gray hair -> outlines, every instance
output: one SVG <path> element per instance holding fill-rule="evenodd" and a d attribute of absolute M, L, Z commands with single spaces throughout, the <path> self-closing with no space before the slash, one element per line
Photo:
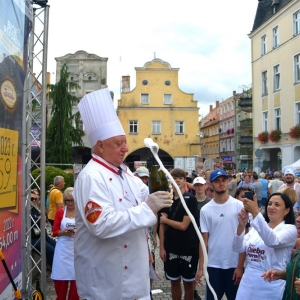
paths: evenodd
<path fill-rule="evenodd" d="M 275 173 L 274 171 L 274 178 L 280 178 L 280 174 L 277 170 Z"/>
<path fill-rule="evenodd" d="M 56 176 L 54 179 L 54 186 L 55 186 L 60 183 L 60 182 L 64 180 L 64 177 L 62 176 Z"/>
<path fill-rule="evenodd" d="M 73 187 L 69 187 L 67 188 L 66 188 L 63 194 L 63 201 L 65 205 L 65 203 L 66 197 L 73 194 L 74 187 L 73 189 Z"/>
<path fill-rule="evenodd" d="M 263 172 L 261 173 L 260 174 L 260 178 L 265 178 L 265 173 Z"/>

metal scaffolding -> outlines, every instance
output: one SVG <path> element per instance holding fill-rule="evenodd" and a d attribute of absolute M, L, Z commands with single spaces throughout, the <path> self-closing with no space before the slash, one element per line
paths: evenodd
<path fill-rule="evenodd" d="M 28 62 L 24 88 L 23 126 L 22 131 L 23 140 L 22 145 L 22 168 L 23 172 L 22 177 L 22 217 L 23 215 L 22 250 L 23 271 L 22 274 L 22 292 L 24 296 L 29 295 L 35 290 L 33 274 L 37 274 L 42 292 L 46 298 L 46 230 L 40 230 L 40 240 L 41 244 L 40 251 L 34 247 L 31 242 L 31 230 L 35 223 L 31 216 L 32 203 L 30 198 L 31 190 L 34 186 L 38 186 L 40 193 L 40 209 L 41 213 L 40 224 L 41 229 L 45 228 L 46 224 L 45 219 L 45 200 L 46 196 L 45 185 L 45 158 L 46 114 L 47 64 L 48 33 L 49 15 L 49 6 L 45 5 L 47 1 L 37 4 L 38 1 L 33 1 L 33 21 L 28 43 L 25 47 L 28 51 Z M 31 175 L 31 171 L 36 168 L 40 169 L 40 178 L 34 179 Z M 38 134 L 32 134 L 32 126 L 38 126 Z M 36 158 L 32 158 L 32 148 L 38 149 Z M 38 185 L 37 179 L 39 179 L 40 185 Z M 34 256 L 38 256 L 37 260 Z M 35 253 L 39 255 L 32 255 Z"/>

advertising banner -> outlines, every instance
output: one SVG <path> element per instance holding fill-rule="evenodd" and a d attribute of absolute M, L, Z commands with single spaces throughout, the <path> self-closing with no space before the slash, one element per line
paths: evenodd
<path fill-rule="evenodd" d="M 183 169 L 191 175 L 193 170 L 195 170 L 195 163 L 196 161 L 194 156 L 182 156 L 180 157 L 174 157 L 174 168 L 179 168 Z"/>
<path fill-rule="evenodd" d="M 23 122 L 22 118 L 23 112 L 24 83 L 26 71 L 28 52 L 24 45 L 27 40 L 31 28 L 32 20 L 32 7 L 29 0 L 12 0 L 10 1 L 2 1 L 0 12 L 0 221 L 0 246 L 2 249 L 6 263 L 17 286 L 21 289 L 22 260 L 21 262 L 22 238 L 22 163 L 21 152 L 22 130 Z M 0 299 L 14 299 L 13 291 L 6 273 L 1 263 L 0 268 Z"/>
<path fill-rule="evenodd" d="M 147 161 L 134 161 L 134 168 L 135 170 L 140 167 L 147 167 Z"/>

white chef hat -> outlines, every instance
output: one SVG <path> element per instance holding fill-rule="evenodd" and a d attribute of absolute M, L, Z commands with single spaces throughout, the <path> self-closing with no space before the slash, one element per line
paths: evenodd
<path fill-rule="evenodd" d="M 105 140 L 112 137 L 122 135 L 126 135 L 119 120 L 114 107 L 112 98 L 108 88 L 105 88 L 88 94 L 84 96 L 81 100 L 78 105 L 78 109 L 80 113 L 85 129 L 87 135 L 92 147 L 96 144 L 98 140 Z"/>
<path fill-rule="evenodd" d="M 290 174 L 294 176 L 295 176 L 295 171 L 296 171 L 294 167 L 292 166 L 287 166 L 282 169 L 282 170 L 284 174 L 285 175 Z"/>

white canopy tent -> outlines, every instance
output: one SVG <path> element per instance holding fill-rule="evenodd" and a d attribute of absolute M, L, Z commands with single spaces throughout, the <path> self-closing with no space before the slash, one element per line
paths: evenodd
<path fill-rule="evenodd" d="M 299 160 L 295 162 L 292 164 L 291 163 L 292 168 L 293 166 L 297 171 L 300 170 L 300 158 Z"/>

